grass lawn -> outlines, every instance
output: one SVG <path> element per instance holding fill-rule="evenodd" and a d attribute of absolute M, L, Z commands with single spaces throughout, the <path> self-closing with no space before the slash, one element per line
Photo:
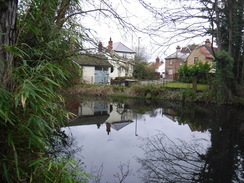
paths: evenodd
<path fill-rule="evenodd" d="M 192 83 L 188 83 L 176 82 L 168 82 L 163 86 L 171 88 L 192 88 Z M 206 84 L 197 84 L 197 89 L 200 90 L 206 90 L 208 87 L 208 85 Z"/>

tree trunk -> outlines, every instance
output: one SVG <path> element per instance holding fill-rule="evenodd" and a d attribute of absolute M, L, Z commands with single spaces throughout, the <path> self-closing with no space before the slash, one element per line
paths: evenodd
<path fill-rule="evenodd" d="M 233 5 L 232 3 L 234 2 L 230 1 L 227 1 L 228 16 L 229 20 L 229 33 L 228 38 L 229 36 L 228 45 L 228 52 L 230 55 L 231 56 L 232 56 L 232 52 L 233 38 Z"/>
<path fill-rule="evenodd" d="M 57 13 L 57 17 L 56 24 L 58 29 L 62 28 L 62 27 L 64 23 L 64 19 L 68 9 L 69 9 L 71 1 L 72 0 L 62 0 L 60 7 Z"/>
<path fill-rule="evenodd" d="M 217 27 L 216 28 L 216 39 L 219 51 L 220 50 L 222 50 L 222 41 L 221 39 L 222 35 L 220 27 L 220 16 L 218 4 L 218 0 L 215 0 L 213 10 L 214 8 L 214 10 L 216 14 L 216 22 L 215 22 Z"/>
<path fill-rule="evenodd" d="M 0 84 L 6 87 L 10 84 L 12 67 L 13 65 L 13 55 L 5 49 L 5 46 L 11 46 L 15 44 L 16 38 L 16 18 L 17 12 L 18 0 L 6 0 L 2 2 L 1 1 L 0 12 Z"/>
<path fill-rule="evenodd" d="M 197 91 L 197 76 L 194 76 L 193 79 L 192 83 L 193 85 L 193 90 L 196 91 Z"/>

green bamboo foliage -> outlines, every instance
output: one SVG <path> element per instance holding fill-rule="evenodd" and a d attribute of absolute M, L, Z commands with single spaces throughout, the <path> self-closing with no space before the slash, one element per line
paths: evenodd
<path fill-rule="evenodd" d="M 0 172 L 2 172 L 0 179 L 1 182 L 43 182 L 84 182 L 88 179 L 88 175 L 76 170 L 77 164 L 71 159 L 64 159 L 60 157 L 56 159 L 51 158 L 49 154 L 51 133 L 57 128 L 63 126 L 70 116 L 68 112 L 64 110 L 64 101 L 57 91 L 73 83 L 75 77 L 80 79 L 80 73 L 77 65 L 72 62 L 72 58 L 78 50 L 82 49 L 82 35 L 78 32 L 73 20 L 65 21 L 65 17 L 58 18 L 59 13 L 63 3 L 67 3 L 66 9 L 65 13 L 69 13 L 75 6 L 78 1 L 64 0 L 53 0 L 49 1 L 35 0 L 26 0 L 19 3 L 18 29 L 19 33 L 16 45 L 9 47 L 4 47 L 15 56 L 12 74 L 12 78 L 14 85 L 13 90 L 9 91 L 0 87 L 0 132 L 1 136 L 0 141 Z"/>

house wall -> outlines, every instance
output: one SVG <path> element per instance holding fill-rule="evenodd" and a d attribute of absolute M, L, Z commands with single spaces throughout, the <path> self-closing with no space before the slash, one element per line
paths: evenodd
<path fill-rule="evenodd" d="M 212 60 L 213 59 L 207 59 L 205 55 L 201 52 L 200 48 L 196 48 L 196 50 L 195 48 L 189 56 L 187 60 L 187 62 L 189 65 L 193 65 L 194 63 L 194 58 L 197 57 L 199 61 L 203 62 L 207 62 L 206 61 L 210 64 L 211 68 L 213 63 Z"/>
<path fill-rule="evenodd" d="M 79 112 L 78 116 L 89 116 L 94 115 L 94 102 L 88 101 L 84 102 L 86 103 L 81 103 L 81 105 L 79 107 Z"/>
<path fill-rule="evenodd" d="M 121 57 L 121 58 L 130 59 L 134 60 L 135 58 L 135 54 L 133 53 L 125 53 L 121 52 L 117 52 L 115 53 Z"/>
<path fill-rule="evenodd" d="M 112 66 L 113 64 L 113 72 L 109 74 L 110 79 L 115 79 L 117 77 L 132 77 L 133 75 L 133 65 L 128 62 L 126 63 L 124 63 L 110 59 L 109 61 Z"/>
<path fill-rule="evenodd" d="M 83 66 L 83 81 L 86 83 L 93 84 L 95 80 L 94 76 L 95 72 L 95 67 L 93 66 L 94 67 L 90 66 Z"/>
<path fill-rule="evenodd" d="M 166 59 L 165 62 L 165 70 L 166 78 L 168 79 L 172 79 L 174 80 L 178 78 L 175 78 L 177 73 L 178 73 L 178 70 L 179 66 L 183 64 L 185 62 L 182 59 L 174 58 L 170 59 Z"/>
<path fill-rule="evenodd" d="M 162 64 L 162 65 L 158 67 L 158 68 L 154 71 L 159 72 L 163 79 L 164 77 L 165 79 L 165 64 Z"/>
<path fill-rule="evenodd" d="M 108 119 L 107 118 L 106 122 L 111 123 L 126 121 L 132 121 L 133 117 L 133 114 L 131 110 L 125 110 L 125 112 L 123 106 L 122 108 L 118 108 L 120 107 L 114 104 L 112 106 L 112 110 L 113 109 L 109 115 L 110 115 Z M 119 113 L 120 110 L 124 111 L 121 113 Z"/>
<path fill-rule="evenodd" d="M 83 70 L 83 82 L 87 83 L 88 84 L 93 84 L 97 81 L 94 80 L 96 80 L 95 75 L 95 66 L 82 66 Z M 108 80 L 108 81 L 106 82 L 111 83 L 110 72 L 111 74 L 111 69 L 109 66 L 107 73 L 109 73 Z"/>
<path fill-rule="evenodd" d="M 126 74 L 127 74 L 128 77 L 132 77 L 133 75 L 134 70 L 134 66 L 132 64 L 128 64 L 128 68 L 129 68 Z"/>

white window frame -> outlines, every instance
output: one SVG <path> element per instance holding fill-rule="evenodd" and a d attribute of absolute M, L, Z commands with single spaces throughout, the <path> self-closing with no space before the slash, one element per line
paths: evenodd
<path fill-rule="evenodd" d="M 169 75 L 173 75 L 173 69 L 168 69 L 168 73 Z"/>
<path fill-rule="evenodd" d="M 169 61 L 169 65 L 172 65 L 173 64 L 173 60 L 171 58 Z"/>

